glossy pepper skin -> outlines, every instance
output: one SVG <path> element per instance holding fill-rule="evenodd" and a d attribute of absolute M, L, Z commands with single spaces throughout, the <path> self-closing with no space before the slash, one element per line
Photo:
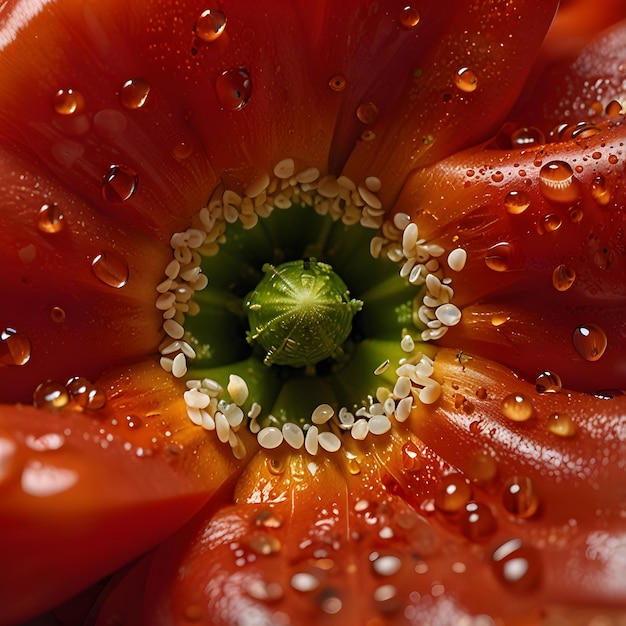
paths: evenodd
<path fill-rule="evenodd" d="M 582 50 L 595 31 L 625 16 L 621 5 L 608 2 L 602 15 L 587 3 L 565 2 L 549 32 L 556 2 L 430 2 L 408 9 L 403 2 L 224 2 L 212 8 L 201 2 L 58 0 L 47 2 L 8 1 L 0 11 L 0 246 L 2 291 L 0 373 L 0 623 L 20 623 L 60 603 L 147 552 L 137 564 L 118 573 L 96 603 L 87 623 L 179 624 L 296 623 L 436 624 L 467 623 L 539 624 L 562 619 L 585 625 L 596 617 L 623 618 L 624 504 L 625 427 L 626 333 L 624 322 L 624 128 L 621 110 L 625 30 L 619 23 Z M 355 464 L 293 450 L 259 451 L 254 435 L 246 432 L 247 455 L 240 460 L 187 419 L 183 386 L 157 364 L 163 318 L 154 297 L 172 253 L 170 235 L 185 228 L 220 183 L 242 187 L 286 157 L 335 175 L 382 180 L 380 197 L 388 214 L 407 213 L 428 241 L 448 249 L 462 243 L 469 259 L 454 288 L 463 319 L 439 341 L 434 374 L 443 391 L 436 404 L 416 406 L 411 419 L 382 438 L 354 445 Z M 62 391 L 75 376 L 71 401 L 55 410 L 33 392 L 51 379 Z M 506 416 L 511 394 L 531 401 L 531 416 L 521 423 Z M 207 9 L 224 13 L 227 26 L 213 41 L 203 30 Z M 538 393 L 534 380 L 543 371 L 557 372 L 563 387 L 555 393 Z M 372 102 L 375 118 L 365 124 L 355 112 Z M 590 348 L 580 337 L 582 328 L 601 331 Z M 70 623 L 68 604 L 55 612 L 61 622 Z M 92 386 L 107 399 L 88 405 Z"/>

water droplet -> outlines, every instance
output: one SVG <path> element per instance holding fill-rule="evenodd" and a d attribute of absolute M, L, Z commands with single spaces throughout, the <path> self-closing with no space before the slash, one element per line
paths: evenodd
<path fill-rule="evenodd" d="M 481 542 L 491 537 L 497 528 L 497 521 L 492 511 L 488 505 L 480 502 L 471 501 L 466 504 L 460 519 L 460 529 L 463 535 L 473 542 Z"/>
<path fill-rule="evenodd" d="M 604 176 L 598 174 L 593 180 L 591 184 L 591 194 L 594 199 L 602 206 L 604 206 L 610 202 L 611 198 L 611 194 Z"/>
<path fill-rule="evenodd" d="M 557 215 L 552 213 L 544 216 L 542 223 L 543 229 L 547 232 L 555 232 L 560 228 L 562 224 L 562 219 Z"/>
<path fill-rule="evenodd" d="M 615 117 L 620 115 L 622 111 L 622 107 L 619 101 L 613 100 L 606 106 L 605 112 L 608 118 Z"/>
<path fill-rule="evenodd" d="M 574 203 L 579 199 L 580 195 L 579 185 L 569 164 L 563 161 L 552 161 L 542 166 L 539 175 L 539 186 L 541 192 L 547 200 L 559 203 Z"/>
<path fill-rule="evenodd" d="M 611 266 L 614 261 L 614 254 L 613 250 L 605 247 L 595 252 L 593 256 L 593 261 L 595 265 L 599 268 L 603 270 L 607 270 Z"/>
<path fill-rule="evenodd" d="M 541 574 L 541 564 L 539 552 L 531 546 L 524 545 L 522 539 L 516 538 L 507 541 L 498 547 L 492 554 L 492 567 L 497 578 L 507 586 L 517 591 L 526 591 L 533 588 L 538 584 Z"/>
<path fill-rule="evenodd" d="M 512 269 L 512 260 L 514 252 L 514 248 L 512 244 L 505 242 L 500 242 L 488 248 L 485 258 L 486 266 L 495 271 L 502 272 Z"/>
<path fill-rule="evenodd" d="M 463 67 L 456 72 L 454 79 L 454 83 L 457 88 L 464 92 L 473 92 L 477 87 L 478 79 L 475 73 L 467 67 Z"/>
<path fill-rule="evenodd" d="M 226 26 L 226 16 L 222 11 L 214 9 L 203 11 L 195 23 L 194 30 L 195 34 L 203 41 L 208 42 L 214 41 L 222 35 Z"/>
<path fill-rule="evenodd" d="M 491 482 L 495 477 L 497 473 L 497 462 L 490 454 L 485 451 L 478 451 L 473 454 L 468 463 L 466 475 L 473 482 L 484 484 Z"/>
<path fill-rule="evenodd" d="M 104 176 L 102 186 L 102 195 L 109 202 L 117 204 L 128 200 L 133 196 L 137 189 L 138 185 L 138 175 L 132 168 L 122 165 L 111 165 L 106 175 Z"/>
<path fill-rule="evenodd" d="M 92 262 L 92 271 L 97 278 L 102 282 L 107 285 L 114 288 L 121 288 L 127 284 L 129 277 L 129 269 L 128 265 L 122 256 L 116 252 L 112 251 L 103 251 L 94 258 Z"/>
<path fill-rule="evenodd" d="M 336 91 L 343 91 L 346 86 L 346 78 L 342 75 L 338 74 L 333 76 L 329 79 L 328 84 L 331 90 Z"/>
<path fill-rule="evenodd" d="M 586 324 L 578 327 L 574 330 L 572 337 L 572 342 L 575 350 L 582 358 L 588 361 L 596 361 L 601 358 L 605 351 L 607 346 L 607 337 L 603 330 L 599 327 L 593 324 Z"/>
<path fill-rule="evenodd" d="M 72 89 L 60 89 L 54 94 L 52 101 L 53 108 L 59 115 L 71 115 L 82 112 L 85 106 L 85 100 L 81 93 Z"/>
<path fill-rule="evenodd" d="M 504 179 L 504 174 L 499 170 L 497 171 L 491 175 L 491 178 L 493 182 L 498 183 L 502 182 Z"/>
<path fill-rule="evenodd" d="M 193 141 L 189 140 L 187 141 L 181 141 L 174 146 L 172 150 L 173 156 L 178 160 L 184 160 L 190 157 L 194 150 L 194 146 Z"/>
<path fill-rule="evenodd" d="M 562 390 L 562 382 L 559 375 L 550 371 L 543 371 L 536 377 L 535 386 L 537 392 L 541 394 L 548 393 L 556 393 Z"/>
<path fill-rule="evenodd" d="M 521 148 L 545 143 L 545 136 L 541 130 L 535 127 L 520 127 L 513 132 L 510 139 L 512 148 Z"/>
<path fill-rule="evenodd" d="M 539 504 L 539 499 L 535 491 L 534 486 L 530 478 L 522 476 L 514 476 L 507 480 L 503 486 L 502 495 L 502 502 L 507 511 L 513 515 L 520 518 L 527 518 L 533 515 L 537 511 Z"/>
<path fill-rule="evenodd" d="M 279 528 L 282 524 L 282 519 L 276 513 L 269 509 L 267 509 L 258 513 L 255 518 L 255 525 L 267 528 Z"/>
<path fill-rule="evenodd" d="M 281 549 L 281 543 L 279 539 L 266 533 L 255 533 L 247 541 L 249 548 L 254 552 L 258 554 L 267 555 L 274 553 L 278 553 Z"/>
<path fill-rule="evenodd" d="M 356 113 L 358 120 L 364 124 L 371 124 L 375 122 L 377 118 L 379 111 L 377 106 L 372 102 L 368 102 L 360 105 L 357 109 Z"/>
<path fill-rule="evenodd" d="M 216 80 L 215 87 L 217 98 L 222 108 L 231 111 L 241 111 L 249 102 L 252 90 L 252 83 L 249 72 L 242 67 L 227 70 L 220 74 Z"/>
<path fill-rule="evenodd" d="M 520 422 L 526 421 L 534 416 L 534 408 L 532 402 L 522 394 L 518 393 L 513 393 L 506 396 L 501 403 L 501 409 L 504 416 L 513 421 Z"/>
<path fill-rule="evenodd" d="M 33 403 L 35 407 L 56 410 L 61 409 L 69 404 L 70 397 L 66 387 L 60 383 L 53 381 L 47 381 L 37 386 L 33 395 Z"/>
<path fill-rule="evenodd" d="M 119 95 L 120 102 L 125 109 L 134 110 L 142 108 L 146 102 L 150 92 L 150 84 L 145 80 L 141 78 L 134 78 L 126 81 L 121 87 Z"/>
<path fill-rule="evenodd" d="M 51 309 L 50 314 L 52 320 L 56 323 L 61 323 L 65 322 L 66 318 L 66 314 L 64 310 L 60 307 L 55 306 Z"/>
<path fill-rule="evenodd" d="M 555 268 L 552 274 L 552 285 L 559 291 L 566 291 L 572 286 L 576 278 L 576 271 L 564 264 L 561 264 Z"/>
<path fill-rule="evenodd" d="M 579 223 L 582 221 L 584 214 L 582 210 L 579 206 L 573 206 L 568 209 L 568 217 L 572 223 Z"/>
<path fill-rule="evenodd" d="M 417 471 L 421 469 L 422 465 L 419 454 L 419 450 L 416 444 L 412 441 L 407 441 L 402 447 L 401 455 L 403 468 L 408 471 Z"/>
<path fill-rule="evenodd" d="M 608 158 L 609 163 L 614 165 L 617 164 L 619 159 L 618 158 L 616 155 L 611 154 Z"/>
<path fill-rule="evenodd" d="M 418 10 L 411 6 L 406 5 L 400 12 L 399 16 L 399 20 L 402 26 L 408 29 L 411 29 L 418 25 L 421 16 Z"/>
<path fill-rule="evenodd" d="M 52 203 L 48 204 L 43 204 L 40 208 L 37 220 L 37 227 L 41 232 L 53 234 L 60 232 L 63 228 L 63 223 L 64 215 L 56 203 Z"/>
<path fill-rule="evenodd" d="M 548 418 L 547 425 L 548 431 L 560 437 L 574 437 L 578 431 L 578 428 L 576 424 L 568 414 L 552 413 Z"/>
<path fill-rule="evenodd" d="M 31 344 L 29 339 L 24 334 L 18 333 L 14 328 L 6 327 L 0 334 L 0 366 L 19 366 L 24 365 L 30 360 L 31 354 Z"/>
<path fill-rule="evenodd" d="M 524 212 L 530 206 L 530 198 L 526 192 L 522 191 L 513 190 L 506 195 L 504 202 L 505 207 L 508 213 L 516 215 Z"/>
<path fill-rule="evenodd" d="M 577 124 L 571 132 L 571 139 L 582 139 L 590 137 L 599 133 L 600 132 L 599 128 L 594 125 L 589 123 L 582 122 Z"/>
<path fill-rule="evenodd" d="M 439 481 L 436 488 L 434 500 L 435 506 L 440 510 L 449 513 L 456 512 L 462 509 L 470 499 L 472 495 L 472 491 L 471 487 L 462 474 L 454 473 L 443 477 Z"/>

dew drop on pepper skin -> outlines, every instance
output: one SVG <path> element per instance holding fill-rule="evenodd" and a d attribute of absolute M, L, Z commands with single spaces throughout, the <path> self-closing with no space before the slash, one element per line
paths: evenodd
<path fill-rule="evenodd" d="M 567 212 L 570 222 L 577 224 L 581 222 L 584 216 L 583 210 L 579 206 L 575 205 L 570 207 Z"/>
<path fill-rule="evenodd" d="M 475 91 L 478 85 L 478 79 L 475 73 L 471 69 L 464 67 L 457 71 L 454 77 L 454 84 L 459 90 L 467 93 Z"/>
<path fill-rule="evenodd" d="M 344 76 L 340 74 L 336 74 L 331 77 L 328 82 L 328 85 L 331 90 L 339 92 L 344 90 L 346 86 L 346 80 Z"/>
<path fill-rule="evenodd" d="M 523 213 L 530 205 L 530 198 L 526 192 L 519 190 L 513 190 L 507 194 L 504 201 L 504 205 L 507 212 L 511 214 L 516 215 Z"/>
<path fill-rule="evenodd" d="M 52 99 L 52 105 L 55 112 L 65 116 L 77 114 L 83 111 L 85 107 L 85 101 L 83 95 L 78 91 L 71 89 L 59 89 L 54 95 Z"/>
<path fill-rule="evenodd" d="M 545 136 L 541 130 L 535 127 L 520 127 L 511 134 L 510 140 L 512 148 L 522 148 L 545 143 Z"/>
<path fill-rule="evenodd" d="M 67 406 L 70 400 L 70 396 L 66 388 L 63 384 L 53 381 L 47 381 L 37 386 L 33 395 L 33 403 L 36 408 L 44 408 L 54 410 L 58 410 Z"/>
<path fill-rule="evenodd" d="M 41 206 L 37 218 L 37 226 L 41 233 L 54 234 L 62 231 L 64 224 L 64 216 L 61 210 L 56 203 L 46 203 Z"/>
<path fill-rule="evenodd" d="M 129 268 L 127 263 L 122 256 L 113 251 L 103 251 L 94 258 L 92 262 L 92 273 L 104 284 L 114 288 L 122 288 L 127 284 L 129 277 Z"/>
<path fill-rule="evenodd" d="M 512 244 L 505 242 L 500 242 L 490 247 L 487 251 L 485 257 L 485 262 L 487 266 L 494 271 L 503 272 L 512 269 L 512 260 L 514 253 L 514 248 Z"/>
<path fill-rule="evenodd" d="M 591 187 L 591 194 L 594 199 L 599 205 L 604 206 L 610 202 L 611 198 L 611 194 L 606 180 L 604 176 L 598 175 L 592 180 Z"/>
<path fill-rule="evenodd" d="M 108 172 L 104 176 L 102 184 L 102 194 L 105 199 L 111 203 L 118 204 L 127 201 L 134 195 L 137 190 L 138 184 L 138 174 L 130 167 L 123 165 L 111 165 Z"/>
<path fill-rule="evenodd" d="M 66 313 L 63 308 L 56 306 L 51 308 L 50 314 L 52 321 L 56 323 L 61 323 L 65 322 L 66 318 Z"/>
<path fill-rule="evenodd" d="M 576 273 L 574 269 L 564 264 L 560 264 L 553 270 L 552 277 L 552 283 L 555 289 L 559 291 L 566 291 L 574 284 L 576 277 Z"/>
<path fill-rule="evenodd" d="M 436 488 L 434 500 L 435 506 L 440 510 L 447 513 L 453 513 L 462 509 L 470 499 L 472 495 L 472 491 L 471 487 L 466 481 L 463 475 L 455 473 L 442 477 L 439 481 Z"/>
<path fill-rule="evenodd" d="M 515 538 L 505 542 L 495 549 L 491 556 L 492 569 L 496 577 L 501 583 L 515 591 L 527 591 L 537 586 L 541 577 L 541 560 L 539 551 L 531 546 L 525 545 L 521 539 Z"/>
<path fill-rule="evenodd" d="M 419 456 L 419 450 L 416 444 L 412 441 L 409 441 L 402 445 L 401 455 L 402 465 L 406 471 L 418 471 L 423 467 Z"/>
<path fill-rule="evenodd" d="M 602 357 L 607 347 L 607 337 L 604 331 L 596 325 L 592 324 L 584 324 L 575 329 L 572 336 L 572 344 L 577 353 L 584 359 L 588 361 L 596 361 Z"/>
<path fill-rule="evenodd" d="M 377 106 L 372 102 L 367 102 L 362 104 L 357 108 L 356 115 L 359 121 L 364 124 L 371 124 L 375 122 L 378 116 L 379 111 Z"/>
<path fill-rule="evenodd" d="M 27 336 L 7 326 L 0 334 L 0 366 L 20 366 L 24 365 L 30 360 L 31 354 L 31 343 Z"/>
<path fill-rule="evenodd" d="M 142 108 L 146 104 L 150 91 L 150 84 L 145 80 L 141 78 L 134 78 L 126 81 L 122 86 L 119 93 L 120 102 L 125 109 L 134 110 Z"/>
<path fill-rule="evenodd" d="M 194 31 L 197 37 L 206 42 L 211 42 L 217 40 L 225 31 L 227 21 L 226 16 L 222 11 L 215 9 L 209 9 L 202 12 L 198 18 L 194 26 Z"/>
<path fill-rule="evenodd" d="M 544 231 L 549 233 L 557 231 L 562 225 L 562 220 L 557 214 L 551 213 L 544 216 L 543 220 L 541 225 Z"/>
<path fill-rule="evenodd" d="M 483 485 L 492 481 L 495 477 L 497 473 L 497 463 L 495 459 L 483 449 L 474 453 L 469 460 L 466 472 L 468 478 L 472 481 Z"/>
<path fill-rule="evenodd" d="M 502 414 L 507 418 L 513 421 L 520 422 L 526 421 L 533 417 L 535 412 L 532 402 L 522 394 L 518 393 L 513 393 L 506 396 L 502 401 L 501 406 Z"/>
<path fill-rule="evenodd" d="M 421 17 L 419 11 L 413 7 L 408 5 L 400 10 L 399 19 L 400 23 L 403 27 L 407 29 L 411 29 L 417 26 L 419 22 Z"/>
<path fill-rule="evenodd" d="M 502 502 L 505 509 L 514 516 L 520 518 L 528 518 L 535 514 L 539 506 L 539 499 L 530 478 L 522 476 L 513 476 L 506 481 L 502 490 Z"/>
<path fill-rule="evenodd" d="M 562 382 L 560 377 L 557 373 L 545 370 L 536 377 L 535 384 L 536 391 L 541 394 L 550 393 L 556 393 L 562 390 Z"/>
<path fill-rule="evenodd" d="M 465 506 L 460 518 L 460 529 L 463 535 L 471 541 L 476 542 L 484 541 L 490 538 L 497 529 L 497 521 L 492 511 L 488 505 L 480 502 L 470 501 Z"/>
<path fill-rule="evenodd" d="M 250 99 L 252 91 L 252 83 L 249 72 L 243 67 L 229 69 L 223 72 L 217 78 L 215 84 L 215 88 L 217 99 L 223 109 L 231 111 L 240 111 L 247 105 Z"/>
<path fill-rule="evenodd" d="M 541 167 L 539 174 L 539 187 L 542 194 L 547 200 L 559 203 L 575 203 L 580 197 L 580 193 L 579 184 L 570 165 L 563 161 L 551 161 Z"/>
<path fill-rule="evenodd" d="M 578 427 L 569 415 L 555 412 L 548 417 L 547 426 L 549 432 L 560 437 L 567 438 L 575 436 L 578 431 Z"/>

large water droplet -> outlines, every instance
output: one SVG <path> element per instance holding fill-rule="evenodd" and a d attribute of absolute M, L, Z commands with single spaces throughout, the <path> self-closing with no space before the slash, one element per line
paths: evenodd
<path fill-rule="evenodd" d="M 402 445 L 401 457 L 403 468 L 408 471 L 417 471 L 421 469 L 422 465 L 419 453 L 419 449 L 413 441 L 409 441 Z"/>
<path fill-rule="evenodd" d="M 127 284 L 129 277 L 129 268 L 124 258 L 117 252 L 111 250 L 104 251 L 96 256 L 92 262 L 92 271 L 97 278 L 105 284 L 114 288 L 121 288 Z"/>
<path fill-rule="evenodd" d="M 536 377 L 535 386 L 537 392 L 541 394 L 548 393 L 556 393 L 562 390 L 562 382 L 559 375 L 550 371 L 543 371 Z"/>
<path fill-rule="evenodd" d="M 518 393 L 513 393 L 506 396 L 501 403 L 501 409 L 504 416 L 513 421 L 520 422 L 526 421 L 534 416 L 534 408 L 532 402 L 522 394 Z"/>
<path fill-rule="evenodd" d="M 145 104 L 148 98 L 150 91 L 150 84 L 145 80 L 141 78 L 134 78 L 126 81 L 121 87 L 119 95 L 120 102 L 125 109 L 134 110 L 142 108 Z"/>
<path fill-rule="evenodd" d="M 540 190 L 547 200 L 559 203 L 574 203 L 579 199 L 580 195 L 579 184 L 570 165 L 563 161 L 552 161 L 542 166 L 539 175 L 539 184 Z"/>
<path fill-rule="evenodd" d="M 371 124 L 375 122 L 377 118 L 379 111 L 377 106 L 372 102 L 368 102 L 360 105 L 357 109 L 356 113 L 357 117 L 361 123 L 366 124 Z"/>
<path fill-rule="evenodd" d="M 84 98 L 80 92 L 72 89 L 59 89 L 53 97 L 52 104 L 55 111 L 56 112 L 61 115 L 71 115 L 79 113 L 84 110 L 85 104 Z"/>
<path fill-rule="evenodd" d="M 33 403 L 36 407 L 57 410 L 61 409 L 69 403 L 70 397 L 66 387 L 60 383 L 53 381 L 48 381 L 38 385 L 33 395 Z"/>
<path fill-rule="evenodd" d="M 471 486 L 468 484 L 463 475 L 455 473 L 443 477 L 439 481 L 436 488 L 434 502 L 436 507 L 440 510 L 449 513 L 455 512 L 461 510 L 471 498 L 472 494 Z"/>
<path fill-rule="evenodd" d="M 607 347 L 607 336 L 601 328 L 593 324 L 584 324 L 575 329 L 572 336 L 572 343 L 577 353 L 584 359 L 588 361 L 596 361 L 602 357 Z"/>
<path fill-rule="evenodd" d="M 479 502 L 471 501 L 466 504 L 460 519 L 460 529 L 464 536 L 474 542 L 484 541 L 493 535 L 497 528 L 497 522 L 495 517 L 489 506 Z"/>
<path fill-rule="evenodd" d="M 547 426 L 549 432 L 560 437 L 574 437 L 578 431 L 578 428 L 576 424 L 568 414 L 557 413 L 553 413 L 548 417 Z"/>
<path fill-rule="evenodd" d="M 418 25 L 421 16 L 418 10 L 411 6 L 407 5 L 400 12 L 399 16 L 399 20 L 402 26 L 408 29 L 411 29 Z"/>
<path fill-rule="evenodd" d="M 562 219 L 557 215 L 553 213 L 545 215 L 542 221 L 542 226 L 545 232 L 554 232 L 558 230 L 562 225 Z"/>
<path fill-rule="evenodd" d="M 56 203 L 45 204 L 41 205 L 37 220 L 37 227 L 42 232 L 51 234 L 60 232 L 63 228 L 63 223 L 64 215 Z"/>
<path fill-rule="evenodd" d="M 576 272 L 570 267 L 564 264 L 561 264 L 555 268 L 552 275 L 552 285 L 559 291 L 566 291 L 572 286 L 576 278 Z"/>
<path fill-rule="evenodd" d="M 222 107 L 227 110 L 234 111 L 241 111 L 249 102 L 252 90 L 252 83 L 249 72 L 242 67 L 227 70 L 220 74 L 216 80 L 215 87 L 217 99 Z"/>
<path fill-rule="evenodd" d="M 502 272 L 512 269 L 512 261 L 515 250 L 512 244 L 505 242 L 501 242 L 489 247 L 485 256 L 486 266 L 495 271 Z"/>
<path fill-rule="evenodd" d="M 457 71 L 454 78 L 454 85 L 460 90 L 464 92 L 471 92 L 475 91 L 478 85 L 478 79 L 475 73 L 471 69 L 464 67 Z"/>
<path fill-rule="evenodd" d="M 132 168 L 122 165 L 111 165 L 103 180 L 102 187 L 102 194 L 105 199 L 112 203 L 121 203 L 131 198 L 137 190 L 138 184 L 138 175 Z"/>
<path fill-rule="evenodd" d="M 467 475 L 470 480 L 482 484 L 490 483 L 495 477 L 497 473 L 497 462 L 493 457 L 485 451 L 476 451 L 469 460 L 467 468 Z"/>
<path fill-rule="evenodd" d="M 503 487 L 502 494 L 502 502 L 507 511 L 513 515 L 520 518 L 526 518 L 532 516 L 537 510 L 539 506 L 539 499 L 535 491 L 534 486 L 530 478 L 522 476 L 514 476 L 506 481 Z"/>
<path fill-rule="evenodd" d="M 530 206 L 530 198 L 526 192 L 522 191 L 513 190 L 506 195 L 504 202 L 505 207 L 508 213 L 517 215 L 522 213 Z"/>
<path fill-rule="evenodd" d="M 208 42 L 214 41 L 222 35 L 226 26 L 226 16 L 221 10 L 211 9 L 201 13 L 195 24 L 194 29 L 195 34 L 203 41 Z"/>
<path fill-rule="evenodd" d="M 535 127 L 521 127 L 512 132 L 510 139 L 512 148 L 522 148 L 534 145 L 545 144 L 545 136 L 541 130 Z"/>
<path fill-rule="evenodd" d="M 31 354 L 31 344 L 29 339 L 24 334 L 18 333 L 14 328 L 6 327 L 0 334 L 0 366 L 19 366 L 24 365 L 30 360 Z"/>
<path fill-rule="evenodd" d="M 541 574 L 541 564 L 539 552 L 531 546 L 524 545 L 522 539 L 516 538 L 507 541 L 498 547 L 492 554 L 492 566 L 497 579 L 512 589 L 519 591 L 526 591 L 534 587 L 538 584 Z"/>

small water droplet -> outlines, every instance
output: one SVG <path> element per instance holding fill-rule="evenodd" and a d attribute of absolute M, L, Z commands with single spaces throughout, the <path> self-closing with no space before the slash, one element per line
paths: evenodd
<path fill-rule="evenodd" d="M 504 202 L 505 207 L 508 213 L 516 215 L 524 212 L 530 205 L 530 199 L 527 193 L 523 191 L 513 190 L 506 195 Z"/>
<path fill-rule="evenodd" d="M 497 473 L 497 462 L 492 456 L 485 451 L 478 451 L 473 454 L 469 460 L 466 473 L 468 478 L 472 481 L 477 483 L 484 484 L 491 482 L 495 477 Z"/>
<path fill-rule="evenodd" d="M 611 249 L 604 247 L 594 253 L 593 257 L 593 261 L 595 265 L 599 268 L 603 270 L 607 270 L 611 266 L 614 261 L 614 253 Z"/>
<path fill-rule="evenodd" d="M 492 511 L 488 505 L 480 502 L 470 501 L 465 506 L 460 519 L 460 529 L 463 535 L 473 542 L 480 542 L 488 539 L 493 535 L 497 528 L 497 521 Z"/>
<path fill-rule="evenodd" d="M 602 206 L 607 205 L 611 199 L 611 194 L 604 176 L 598 175 L 592 180 L 591 187 L 591 196 Z"/>
<path fill-rule="evenodd" d="M 541 574 L 541 562 L 539 552 L 531 546 L 525 545 L 521 539 L 515 538 L 507 541 L 498 547 L 492 554 L 492 566 L 497 579 L 507 586 L 517 591 L 526 591 L 533 588 L 538 584 Z"/>
<path fill-rule="evenodd" d="M 193 141 L 189 140 L 187 141 L 181 141 L 174 146 L 172 150 L 173 156 L 178 160 L 184 160 L 190 157 L 194 150 L 194 146 Z"/>
<path fill-rule="evenodd" d="M 66 312 L 60 307 L 56 306 L 51 309 L 50 314 L 52 320 L 56 323 L 63 323 L 66 319 Z"/>
<path fill-rule="evenodd" d="M 206 42 L 211 42 L 217 40 L 224 32 L 226 25 L 226 16 L 222 11 L 214 9 L 203 11 L 197 20 L 194 26 L 194 31 L 197 37 Z"/>
<path fill-rule="evenodd" d="M 368 102 L 360 105 L 357 109 L 356 113 L 357 117 L 361 123 L 366 124 L 371 124 L 375 122 L 377 118 L 379 111 L 377 106 L 372 102 Z"/>
<path fill-rule="evenodd" d="M 572 336 L 572 342 L 575 350 L 582 358 L 588 361 L 596 361 L 602 357 L 607 347 L 607 336 L 601 328 L 593 324 L 584 324 L 575 329 Z"/>
<path fill-rule="evenodd" d="M 125 109 L 134 110 L 142 108 L 145 104 L 148 98 L 150 91 L 150 84 L 145 80 L 141 78 L 134 78 L 126 81 L 121 87 L 119 95 L 120 102 Z"/>
<path fill-rule="evenodd" d="M 343 91 L 346 86 L 346 80 L 344 76 L 340 74 L 336 74 L 329 79 L 328 84 L 331 90 L 336 91 Z"/>
<path fill-rule="evenodd" d="M 37 227 L 41 232 L 53 234 L 59 232 L 63 229 L 64 223 L 63 224 L 64 215 L 56 203 L 46 203 L 41 206 L 38 214 L 37 223 Z"/>
<path fill-rule="evenodd" d="M 576 424 L 568 414 L 552 413 L 548 418 L 547 425 L 548 431 L 560 437 L 572 437 L 576 435 L 578 431 L 578 428 Z"/>
<path fill-rule="evenodd" d="M 223 108 L 230 111 L 240 111 L 247 105 L 250 99 L 252 90 L 252 83 L 249 72 L 242 67 L 227 70 L 218 76 L 215 83 L 215 90 L 218 101 Z"/>
<path fill-rule="evenodd" d="M 121 203 L 130 199 L 136 191 L 138 186 L 138 175 L 132 168 L 122 165 L 111 165 L 106 175 L 104 176 L 102 186 L 102 195 L 108 201 L 115 204 Z"/>
<path fill-rule="evenodd" d="M 539 499 L 535 491 L 534 486 L 530 478 L 522 476 L 513 476 L 505 482 L 502 492 L 502 503 L 506 510 L 513 515 L 520 518 L 528 518 L 535 514 L 539 506 Z"/>
<path fill-rule="evenodd" d="M 533 417 L 535 412 L 532 402 L 522 394 L 518 393 L 513 393 L 506 396 L 501 403 L 501 409 L 504 416 L 513 421 L 520 422 L 526 421 Z"/>
<path fill-rule="evenodd" d="M 407 441 L 402 447 L 401 456 L 403 468 L 408 471 L 417 471 L 421 469 L 422 465 L 419 454 L 419 450 L 416 444 L 412 441 Z"/>
<path fill-rule="evenodd" d="M 552 213 L 544 216 L 542 222 L 542 226 L 545 232 L 554 232 L 558 230 L 562 225 L 562 219 L 557 215 Z"/>
<path fill-rule="evenodd" d="M 619 160 L 617 156 L 613 154 L 610 154 L 608 158 L 609 163 L 614 165 L 618 163 L 618 159 Z"/>
<path fill-rule="evenodd" d="M 31 344 L 29 339 L 23 334 L 17 332 L 14 328 L 6 327 L 0 334 L 0 366 L 20 366 L 24 365 L 30 360 L 31 354 Z"/>
<path fill-rule="evenodd" d="M 436 488 L 434 500 L 435 506 L 440 510 L 449 513 L 456 512 L 462 509 L 470 499 L 472 495 L 472 491 L 471 487 L 462 474 L 454 473 L 443 477 L 439 481 Z"/>
<path fill-rule="evenodd" d="M 493 182 L 498 183 L 502 182 L 504 179 L 504 174 L 499 170 L 497 171 L 491 175 L 491 178 Z"/>
<path fill-rule="evenodd" d="M 576 278 L 576 272 L 570 267 L 564 264 L 561 264 L 555 268 L 552 274 L 552 285 L 559 291 L 566 291 L 572 286 Z"/>
<path fill-rule="evenodd" d="M 408 29 L 411 29 L 417 26 L 420 20 L 420 14 L 418 10 L 411 6 L 407 5 L 400 12 L 399 16 L 399 20 L 402 26 Z"/>
<path fill-rule="evenodd" d="M 556 393 L 561 391 L 562 387 L 562 382 L 559 375 L 550 371 L 543 371 L 536 377 L 535 386 L 537 392 L 541 394 L 548 393 Z"/>
<path fill-rule="evenodd" d="M 579 184 L 570 165 L 563 161 L 552 161 L 542 166 L 539 175 L 539 186 L 541 192 L 547 200 L 559 203 L 574 203 L 579 199 L 580 195 Z"/>
<path fill-rule="evenodd" d="M 512 269 L 512 260 L 514 252 L 514 248 L 512 244 L 505 242 L 500 242 L 488 248 L 485 258 L 486 266 L 495 271 L 504 272 Z"/>
<path fill-rule="evenodd" d="M 471 69 L 464 67 L 457 71 L 454 78 L 454 83 L 457 88 L 464 92 L 471 92 L 475 91 L 478 85 L 478 79 L 475 73 Z"/>
<path fill-rule="evenodd" d="M 568 217 L 572 223 L 579 223 L 582 221 L 584 214 L 582 208 L 576 205 L 568 208 Z"/>
<path fill-rule="evenodd" d="M 522 148 L 545 143 L 545 136 L 541 130 L 535 127 L 521 127 L 512 132 L 510 140 L 511 142 L 511 147 L 516 148 Z"/>
<path fill-rule="evenodd" d="M 55 111 L 56 112 L 61 115 L 71 115 L 79 113 L 83 111 L 85 106 L 85 100 L 81 93 L 72 89 L 60 89 L 53 95 L 52 104 Z"/>
<path fill-rule="evenodd" d="M 92 272 L 100 281 L 109 286 L 115 288 L 122 288 L 127 284 L 129 277 L 129 269 L 128 265 L 122 256 L 118 253 L 111 250 L 109 251 L 104 251 L 96 256 L 92 262 Z"/>
<path fill-rule="evenodd" d="M 282 546 L 279 539 L 266 533 L 257 533 L 248 538 L 247 543 L 250 549 L 257 554 L 267 555 L 280 552 Z"/>
<path fill-rule="evenodd" d="M 35 407 L 56 410 L 61 409 L 69 404 L 70 397 L 66 387 L 60 383 L 53 381 L 47 381 L 37 386 L 33 395 L 33 403 Z"/>

